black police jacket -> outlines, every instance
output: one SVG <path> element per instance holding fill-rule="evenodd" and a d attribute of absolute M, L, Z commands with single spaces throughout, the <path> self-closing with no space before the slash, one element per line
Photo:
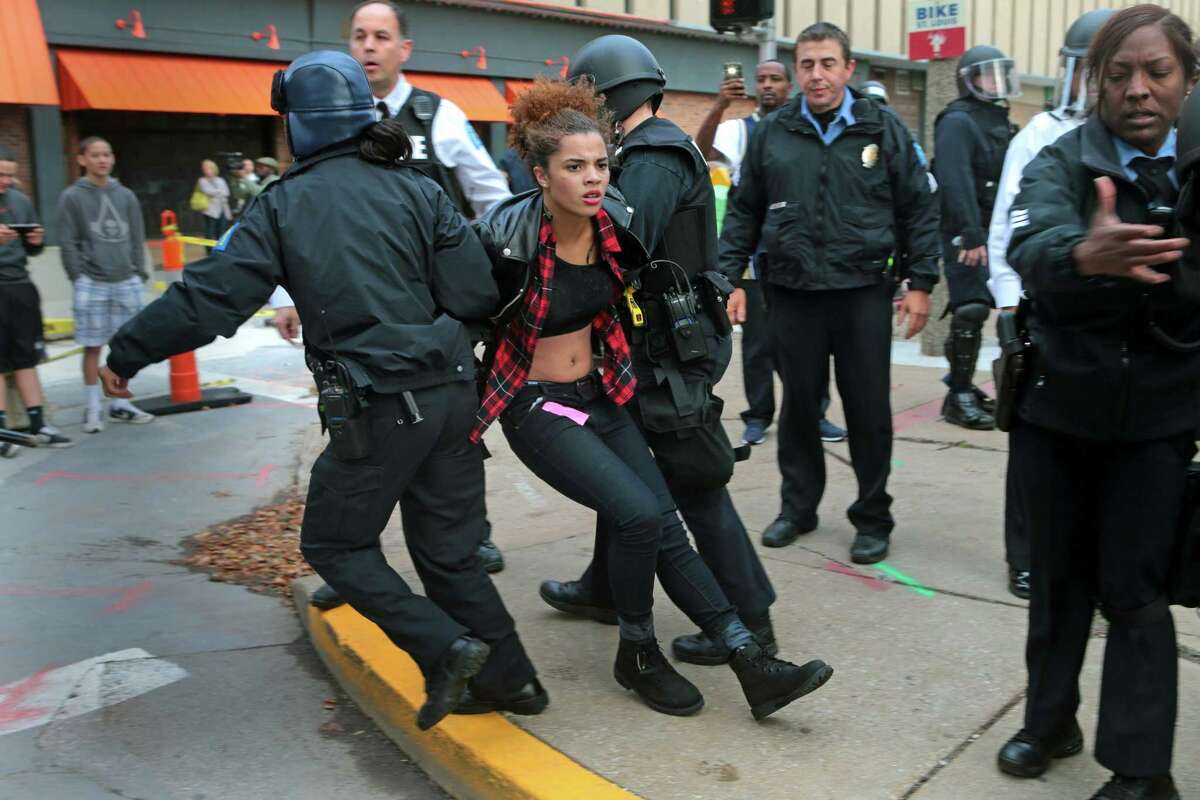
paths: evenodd
<path fill-rule="evenodd" d="M 493 276 L 498 284 L 501 301 L 498 309 L 493 310 L 492 317 L 497 324 L 505 323 L 520 311 L 522 298 L 536 272 L 540 230 L 544 215 L 542 192 L 540 187 L 506 199 L 495 205 L 471 224 L 492 263 Z M 601 206 L 612 220 L 622 249 L 618 262 L 625 271 L 635 270 L 646 262 L 646 249 L 630 228 L 634 212 L 617 189 L 610 184 Z"/>
<path fill-rule="evenodd" d="M 360 160 L 351 145 L 299 162 L 257 197 L 207 258 L 187 266 L 179 282 L 120 329 L 110 343 L 109 367 L 128 378 L 147 365 L 206 344 L 219 335 L 230 336 L 265 303 L 276 285 L 283 285 L 294 298 L 303 327 L 306 346 L 343 360 L 358 386 L 391 393 L 474 379 L 472 346 L 461 320 L 482 320 L 494 311 L 499 298 L 486 253 L 443 189 L 415 171 L 383 166 Z"/>
<path fill-rule="evenodd" d="M 911 288 L 928 291 L 938 282 L 940 247 L 937 204 L 907 130 L 895 116 L 882 112 L 876 103 L 848 88 L 855 100 L 851 109 L 856 121 L 827 147 L 802 113 L 800 95 L 756 124 L 743 161 L 738 187 L 731 195 L 720 238 L 719 269 L 731 280 L 739 276 L 761 241 L 766 251 L 761 278 L 770 284 L 794 290 L 822 290 L 856 288 L 883 282 L 891 254 L 896 253 L 904 272 L 897 279 L 909 278 Z"/>
<path fill-rule="evenodd" d="M 986 245 L 991 218 L 1007 149 L 1016 129 L 1009 121 L 1009 109 L 1005 106 L 980 100 L 972 97 L 954 99 L 938 116 L 935 123 L 935 175 L 938 181 L 941 206 L 941 228 L 946 236 L 961 236 L 963 249 L 972 249 Z"/>
<path fill-rule="evenodd" d="M 631 222 L 631 229 L 649 252 L 652 260 L 667 260 L 677 263 L 690 280 L 703 271 L 715 269 L 717 246 L 715 200 L 706 160 L 689 136 L 672 121 L 652 116 L 626 134 L 616 151 L 615 182 L 636 212 Z M 658 294 L 675 280 L 669 269 L 657 268 L 638 276 L 647 292 Z"/>
<path fill-rule="evenodd" d="M 1180 298 L 1172 282 L 1152 287 L 1128 279 L 1080 276 L 1075 267 L 1072 249 L 1085 239 L 1097 204 L 1093 179 L 1109 176 L 1117 188 L 1117 214 L 1125 223 L 1147 223 L 1148 196 L 1124 174 L 1108 129 L 1095 114 L 1087 122 L 1042 150 L 1026 168 L 1010 214 L 1013 232 L 1007 256 L 1031 297 L 1030 321 L 1037 352 L 1030 382 L 1021 399 L 1018 413 L 1027 421 L 1057 431 L 1093 440 L 1134 441 L 1157 439 L 1196 429 L 1200 419 L 1200 352 L 1182 353 L 1169 349 L 1150 333 L 1150 320 L 1178 341 L 1200 340 L 1200 304 Z"/>

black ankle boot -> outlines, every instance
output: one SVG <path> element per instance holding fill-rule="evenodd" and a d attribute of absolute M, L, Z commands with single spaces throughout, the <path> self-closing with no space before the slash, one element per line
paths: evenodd
<path fill-rule="evenodd" d="M 1111 778 L 1090 800 L 1180 800 L 1180 796 L 1170 774 L 1151 777 L 1128 777 L 1114 774 Z"/>
<path fill-rule="evenodd" d="M 994 430 L 996 420 L 981 407 L 975 394 L 969 390 L 965 392 L 952 392 L 947 395 L 942 406 L 942 414 L 946 422 L 972 430 Z"/>
<path fill-rule="evenodd" d="M 426 730 L 434 726 L 455 709 L 465 694 L 468 680 L 482 669 L 491 650 L 483 641 L 467 636 L 461 636 L 453 642 L 439 663 L 426 678 L 426 700 L 417 714 L 418 729 Z"/>
<path fill-rule="evenodd" d="M 797 699 L 819 688 L 827 682 L 833 673 L 833 669 L 822 661 L 814 660 L 800 666 L 769 656 L 756 644 L 751 644 L 735 650 L 729 664 L 737 676 L 755 719 L 763 719 Z"/>
<path fill-rule="evenodd" d="M 695 686 L 674 670 L 663 654 L 656 640 L 652 639 L 645 642 L 637 642 L 621 639 L 614 667 L 614 678 L 624 688 L 636 692 L 649 707 L 661 713 L 678 716 L 688 716 L 699 712 L 704 704 L 703 696 Z"/>
<path fill-rule="evenodd" d="M 676 660 L 697 665 L 712 666 L 728 663 L 732 653 L 722 642 L 711 638 L 702 631 L 695 634 L 676 637 L 672 642 L 672 650 Z M 760 648 L 769 656 L 775 656 L 779 650 L 769 617 L 754 623 L 748 620 L 744 623 L 750 630 Z"/>
<path fill-rule="evenodd" d="M 327 610 L 339 607 L 347 602 L 328 584 L 323 584 L 310 595 L 310 605 L 323 610 Z"/>
<path fill-rule="evenodd" d="M 946 422 L 972 430 L 992 430 L 995 426 L 995 418 L 983 408 L 973 383 L 981 342 L 981 328 L 969 320 L 959 319 L 957 315 L 951 320 L 950 330 L 945 343 L 945 355 L 950 365 L 949 386 L 950 390 L 943 404 L 942 414 Z"/>

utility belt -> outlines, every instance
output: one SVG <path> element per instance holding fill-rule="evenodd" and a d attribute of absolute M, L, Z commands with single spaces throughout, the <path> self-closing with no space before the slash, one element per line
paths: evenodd
<path fill-rule="evenodd" d="M 318 390 L 318 410 L 323 432 L 329 431 L 330 445 L 336 457 L 343 460 L 366 459 L 371 453 L 370 420 L 366 412 L 373 393 L 356 386 L 345 364 L 335 358 L 328 358 L 310 349 L 306 354 L 306 362 L 314 377 Z M 408 413 L 411 425 L 424 421 L 412 393 L 405 391 L 400 394 Z"/>

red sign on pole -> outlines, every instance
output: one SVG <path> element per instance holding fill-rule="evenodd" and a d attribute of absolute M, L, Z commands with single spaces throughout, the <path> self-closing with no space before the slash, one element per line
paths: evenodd
<path fill-rule="evenodd" d="M 966 27 L 937 28 L 932 30 L 916 31 L 910 32 L 908 36 L 908 56 L 910 60 L 931 60 L 952 59 L 960 56 L 966 51 Z"/>

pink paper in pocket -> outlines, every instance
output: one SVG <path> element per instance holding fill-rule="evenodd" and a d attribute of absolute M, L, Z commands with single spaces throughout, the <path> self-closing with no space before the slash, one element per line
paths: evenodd
<path fill-rule="evenodd" d="M 549 413 L 566 418 L 581 426 L 586 423 L 590 415 L 577 409 L 565 406 L 552 401 L 543 404 L 542 409 Z"/>

